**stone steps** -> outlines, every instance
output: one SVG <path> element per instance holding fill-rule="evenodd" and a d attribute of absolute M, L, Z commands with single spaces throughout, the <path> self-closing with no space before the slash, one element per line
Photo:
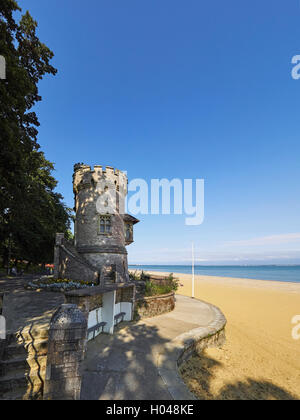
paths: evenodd
<path fill-rule="evenodd" d="M 12 392 L 5 393 L 1 395 L 0 396 L 0 400 L 7 401 L 20 401 L 26 399 L 26 389 L 22 389 Z"/>
<path fill-rule="evenodd" d="M 21 357 L 8 360 L 3 360 L 5 361 L 0 362 L 0 376 L 4 377 L 4 376 L 8 375 L 13 372 L 14 373 L 20 372 L 21 373 L 29 373 L 30 369 L 26 359 L 26 356 Z"/>
<path fill-rule="evenodd" d="M 25 373 L 12 373 L 3 377 L 0 377 L 0 396 L 5 393 L 14 392 L 17 390 L 26 390 L 28 385 L 28 380 L 24 374 Z"/>
<path fill-rule="evenodd" d="M 20 344 L 26 344 L 38 341 L 48 340 L 48 335 L 49 325 L 50 324 L 46 323 L 44 324 L 31 327 L 27 327 L 22 330 L 17 332 L 15 337 L 17 338 L 17 342 Z"/>
<path fill-rule="evenodd" d="M 43 383 L 40 378 L 38 371 L 27 373 L 22 372 L 18 371 L 13 371 L 3 377 L 0 377 L 0 400 L 3 399 L 3 395 L 5 394 L 8 399 L 10 393 L 20 392 L 23 393 L 24 399 L 28 399 L 29 396 L 34 399 L 37 395 L 41 393 L 43 388 Z M 24 397 L 27 396 L 27 398 Z"/>
<path fill-rule="evenodd" d="M 7 346 L 4 351 L 4 360 L 9 360 L 23 356 L 27 356 L 27 352 L 24 346 L 16 344 L 11 344 Z"/>
<path fill-rule="evenodd" d="M 48 331 L 43 329 L 35 328 L 27 328 L 16 334 L 9 334 L 7 337 L 3 360 L 0 363 L 0 400 L 36 399 L 41 398 L 46 367 L 48 340 Z"/>

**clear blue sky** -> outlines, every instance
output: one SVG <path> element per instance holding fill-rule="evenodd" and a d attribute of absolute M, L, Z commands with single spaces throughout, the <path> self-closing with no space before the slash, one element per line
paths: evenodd
<path fill-rule="evenodd" d="M 135 244 L 129 247 L 129 262 L 134 263 L 183 263 L 189 261 L 191 242 L 195 241 L 197 262 L 206 264 L 255 263 L 300 263 L 300 198 L 299 191 L 300 169 L 300 82 L 291 78 L 291 58 L 300 52 L 300 1 L 258 0 L 247 1 L 233 0 L 188 0 L 89 0 L 85 2 L 77 0 L 21 0 L 20 4 L 24 11 L 28 9 L 39 24 L 39 36 L 55 53 L 54 64 L 60 73 L 55 77 L 47 77 L 39 87 L 44 101 L 36 108 L 41 124 L 39 141 L 48 158 L 55 163 L 59 191 L 64 195 L 66 203 L 73 207 L 72 180 L 73 163 L 79 162 L 108 165 L 127 170 L 129 179 L 136 178 L 205 178 L 205 221 L 200 227 L 186 227 L 182 216 L 140 216 L 141 222 L 135 229 Z"/>

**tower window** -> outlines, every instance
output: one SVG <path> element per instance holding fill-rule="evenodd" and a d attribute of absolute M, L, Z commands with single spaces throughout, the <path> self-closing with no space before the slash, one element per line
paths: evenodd
<path fill-rule="evenodd" d="M 132 228 L 131 224 L 126 224 L 125 227 L 125 235 L 126 241 L 131 241 L 132 239 L 133 234 L 132 229 Z"/>
<path fill-rule="evenodd" d="M 99 234 L 103 234 L 103 235 L 112 233 L 111 232 L 111 216 L 100 216 L 99 221 Z"/>

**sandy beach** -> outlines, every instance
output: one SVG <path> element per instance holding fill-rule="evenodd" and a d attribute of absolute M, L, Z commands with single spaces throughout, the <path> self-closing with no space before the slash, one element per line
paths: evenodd
<path fill-rule="evenodd" d="M 292 334 L 293 325 L 292 318 L 296 315 L 300 315 L 300 284 L 279 282 L 204 276 L 195 276 L 195 297 L 214 304 L 223 311 L 228 321 L 227 330 L 227 344 L 221 349 L 208 349 L 201 358 L 195 357 L 185 366 L 182 372 L 184 379 L 194 393 L 201 399 L 300 399 L 300 340 L 293 339 Z M 177 293 L 187 296 L 191 296 L 191 275 L 175 273 L 175 277 L 180 279 L 180 287 Z M 168 274 L 162 273 L 153 272 L 153 274 Z"/>

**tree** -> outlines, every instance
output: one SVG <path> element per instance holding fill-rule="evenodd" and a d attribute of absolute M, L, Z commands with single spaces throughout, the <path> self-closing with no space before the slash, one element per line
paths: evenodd
<path fill-rule="evenodd" d="M 32 110 L 35 104 L 41 100 L 38 89 L 38 82 L 47 74 L 55 75 L 57 71 L 50 63 L 53 56 L 52 51 L 38 39 L 36 34 L 37 24 L 27 11 L 17 23 L 14 17 L 14 13 L 21 10 L 15 0 L 1 0 L 0 9 L 0 55 L 4 56 L 6 61 L 6 80 L 0 80 L 0 138 L 1 142 L 0 157 L 0 242 L 3 256 L 7 255 L 8 239 L 12 233 L 13 252 L 14 256 L 36 262 L 45 262 L 51 257 L 54 239 L 56 231 L 67 232 L 70 226 L 70 212 L 62 202 L 62 197 L 55 192 L 57 182 L 51 174 L 54 165 L 46 159 L 37 141 L 39 122 L 36 114 Z"/>

